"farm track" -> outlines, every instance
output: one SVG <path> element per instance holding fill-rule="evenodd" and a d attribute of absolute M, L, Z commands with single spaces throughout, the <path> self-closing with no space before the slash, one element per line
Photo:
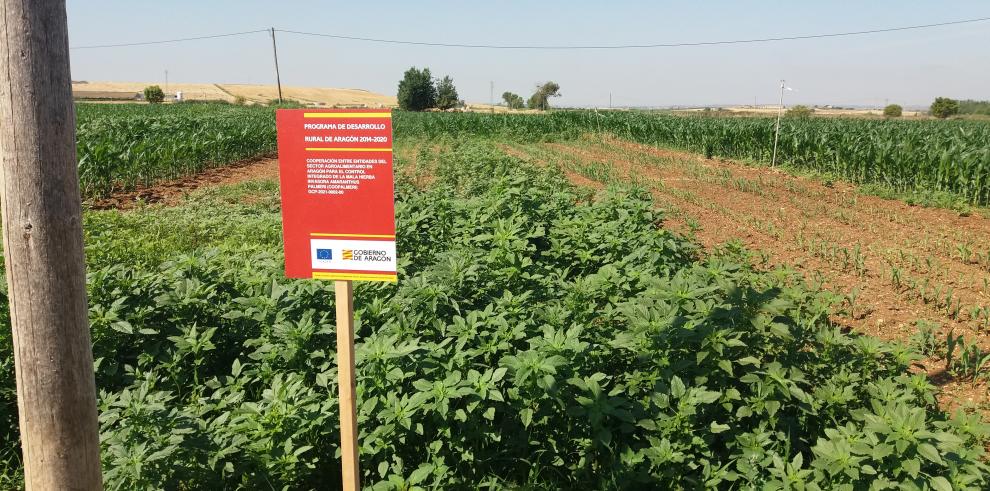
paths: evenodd
<path fill-rule="evenodd" d="M 196 174 L 165 182 L 146 186 L 139 186 L 133 190 L 117 192 L 107 197 L 88 201 L 85 205 L 91 209 L 130 209 L 146 204 L 156 204 L 173 205 L 178 203 L 190 192 L 203 187 L 235 184 L 246 181 L 278 178 L 278 160 L 269 156 L 251 159 L 220 167 L 208 169 Z"/>
<path fill-rule="evenodd" d="M 588 136 L 583 139 L 559 143 L 501 144 L 503 151 L 517 157 L 560 167 L 575 185 L 599 188 L 613 181 L 636 182 L 646 186 L 668 213 L 668 227 L 693 236 L 708 249 L 736 240 L 764 257 L 768 265 L 790 266 L 804 275 L 807 280 L 845 296 L 842 309 L 833 320 L 853 330 L 888 340 L 907 342 L 916 332 L 918 319 L 941 325 L 941 340 L 949 330 L 986 350 L 990 345 L 990 330 L 985 315 L 990 314 L 990 266 L 986 248 L 990 241 L 990 220 L 977 216 L 960 216 L 954 211 L 909 206 L 903 202 L 862 195 L 851 185 L 840 183 L 830 185 L 779 171 L 633 143 L 606 136 Z M 945 362 L 927 360 L 924 367 L 934 381 L 943 386 L 943 399 L 951 405 L 971 401 L 990 409 L 986 386 L 952 382 L 942 371 Z"/>

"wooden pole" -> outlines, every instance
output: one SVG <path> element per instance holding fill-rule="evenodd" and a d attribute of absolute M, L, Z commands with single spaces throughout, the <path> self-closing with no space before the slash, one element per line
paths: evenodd
<path fill-rule="evenodd" d="M 355 491 L 360 489 L 359 457 L 358 446 L 356 412 L 354 345 L 354 318 L 352 281 L 339 281 L 335 282 L 335 299 L 337 327 L 337 348 L 340 424 L 343 491 Z"/>
<path fill-rule="evenodd" d="M 777 151 L 780 129 L 781 116 L 783 109 L 783 100 L 785 85 L 785 81 L 781 79 L 780 96 L 780 101 L 776 121 L 771 166 L 775 167 L 777 155 Z"/>
<path fill-rule="evenodd" d="M 26 490 L 95 490 L 102 489 L 93 358 L 88 322 L 80 197 L 75 144 L 75 119 L 71 88 L 65 0 L 0 0 L 0 202 L 14 354 L 20 430 Z"/>
<path fill-rule="evenodd" d="M 278 102 L 281 104 L 283 101 L 282 94 L 282 90 L 280 82 L 280 77 L 277 54 L 275 31 L 274 27 L 272 27 L 271 32 L 273 47 L 274 64 L 275 68 L 277 85 L 278 97 Z"/>

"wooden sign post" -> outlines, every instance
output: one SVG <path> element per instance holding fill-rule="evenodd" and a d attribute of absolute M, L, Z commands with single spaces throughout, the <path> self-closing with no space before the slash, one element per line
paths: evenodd
<path fill-rule="evenodd" d="M 335 299 L 337 331 L 337 348 L 341 449 L 343 490 L 355 490 L 360 488 L 359 460 L 356 413 L 354 342 L 353 317 L 354 319 L 352 282 L 348 280 L 337 280 L 335 284 Z"/>
<path fill-rule="evenodd" d="M 94 368 L 88 318 L 79 181 L 77 172 L 74 107 L 72 102 L 66 12 L 63 0 L 0 0 L 0 176 L 4 261 L 8 285 L 25 487 L 29 490 L 97 490 L 102 488 Z"/>
<path fill-rule="evenodd" d="M 343 490 L 357 490 L 360 486 L 358 434 L 356 412 L 354 345 L 355 334 L 352 281 L 397 281 L 397 268 L 393 189 L 391 112 L 381 110 L 353 110 L 300 109 L 277 111 L 279 159 L 286 275 L 291 278 L 304 278 L 334 280 L 337 333 L 337 351 Z"/>

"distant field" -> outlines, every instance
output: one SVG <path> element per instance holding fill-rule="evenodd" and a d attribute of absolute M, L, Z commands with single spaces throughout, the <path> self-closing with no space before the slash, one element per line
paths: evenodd
<path fill-rule="evenodd" d="M 814 114 L 818 116 L 838 116 L 867 117 L 871 116 L 880 117 L 884 116 L 882 108 L 875 109 L 831 108 L 823 108 L 819 107 L 814 109 Z M 755 114 L 765 116 L 774 116 L 778 111 L 778 107 L 774 106 L 733 106 L 722 108 L 726 111 L 734 113 L 742 113 Z M 902 116 L 911 118 L 918 117 L 925 117 L 925 112 L 917 111 L 904 110 Z M 698 108 L 696 111 L 703 110 Z"/>
<path fill-rule="evenodd" d="M 890 191 L 923 195 L 953 194 L 972 204 L 990 205 L 990 124 L 981 121 L 891 120 L 856 118 L 785 118 L 782 123 L 777 163 L 862 184 L 875 185 Z M 553 140 L 577 137 L 585 133 L 607 133 L 639 143 L 698 152 L 708 157 L 746 159 L 768 163 L 771 159 L 774 136 L 774 117 L 726 117 L 690 116 L 634 111 L 560 111 L 543 115 L 427 114 L 404 113 L 396 124 L 397 135 L 423 133 L 435 138 L 446 135 Z"/>
<path fill-rule="evenodd" d="M 303 103 L 324 106 L 397 107 L 397 98 L 359 89 L 302 87 L 282 86 L 283 98 L 295 100 Z M 170 95 L 174 95 L 177 91 L 181 91 L 185 100 L 214 100 L 232 102 L 239 96 L 252 103 L 264 103 L 277 98 L 277 88 L 273 85 L 229 84 L 199 84 L 171 83 L 166 87 Z M 117 99 L 121 100 L 132 99 L 146 87 L 152 85 L 159 85 L 164 89 L 166 84 L 159 82 L 73 82 L 73 95 L 78 99 Z"/>

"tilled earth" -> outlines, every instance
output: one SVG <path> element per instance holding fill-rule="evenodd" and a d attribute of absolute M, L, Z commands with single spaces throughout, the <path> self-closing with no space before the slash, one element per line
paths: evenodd
<path fill-rule="evenodd" d="M 145 204 L 156 204 L 173 205 L 181 201 L 186 194 L 199 188 L 211 186 L 228 185 L 251 180 L 278 179 L 278 160 L 270 157 L 247 160 L 221 167 L 204 170 L 200 173 L 161 183 L 148 186 L 138 186 L 136 189 L 114 193 L 107 197 L 92 200 L 85 204 L 92 209 L 129 209 Z"/>
<path fill-rule="evenodd" d="M 948 333 L 990 351 L 990 221 L 979 213 L 965 214 L 950 210 L 910 206 L 904 202 L 865 195 L 849 184 L 825 182 L 772 169 L 632 143 L 607 136 L 587 136 L 583 139 L 560 143 L 502 144 L 504 152 L 545 165 L 558 165 L 577 186 L 600 187 L 614 181 L 636 181 L 649 189 L 667 213 L 667 226 L 693 236 L 708 249 L 737 240 L 763 257 L 768 265 L 788 266 L 803 274 L 808 281 L 845 296 L 833 320 L 859 332 L 889 340 L 917 343 L 923 326 L 933 330 L 933 341 L 944 346 Z M 949 406 L 972 406 L 990 415 L 990 399 L 985 382 L 946 373 L 944 355 L 936 355 L 918 365 L 942 388 L 942 401 Z M 956 347 L 955 355 L 958 359 L 963 347 Z"/>

